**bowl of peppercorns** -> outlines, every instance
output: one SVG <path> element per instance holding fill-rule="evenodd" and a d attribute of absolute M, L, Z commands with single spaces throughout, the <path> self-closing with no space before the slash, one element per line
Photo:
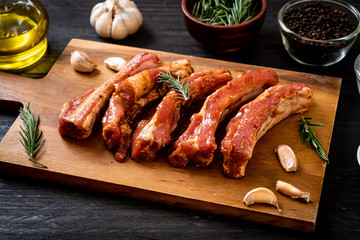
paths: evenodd
<path fill-rule="evenodd" d="M 338 0 L 292 0 L 283 6 L 278 13 L 278 22 L 280 26 L 280 30 L 283 44 L 290 56 L 298 62 L 302 64 L 314 66 L 329 66 L 334 64 L 343 59 L 357 38 L 360 31 L 360 13 L 355 7 L 345 2 Z"/>

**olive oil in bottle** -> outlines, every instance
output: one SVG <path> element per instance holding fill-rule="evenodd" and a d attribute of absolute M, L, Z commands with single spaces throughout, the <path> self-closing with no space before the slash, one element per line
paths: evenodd
<path fill-rule="evenodd" d="M 38 61 L 44 54 L 47 48 L 47 43 L 46 36 L 48 29 L 49 21 L 47 13 L 44 7 L 37 0 L 17 0 L 13 1 L 5 0 L 0 0 L 0 70 L 12 70 L 24 68 Z"/>

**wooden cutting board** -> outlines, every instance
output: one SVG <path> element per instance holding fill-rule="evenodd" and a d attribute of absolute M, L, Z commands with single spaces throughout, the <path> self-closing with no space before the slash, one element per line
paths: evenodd
<path fill-rule="evenodd" d="M 213 162 L 208 168 L 197 168 L 190 165 L 184 169 L 177 169 L 170 166 L 166 158 L 166 148 L 154 162 L 144 163 L 129 159 L 124 163 L 118 163 L 113 158 L 113 153 L 107 150 L 102 139 L 100 123 L 96 125 L 93 133 L 88 139 L 80 141 L 61 137 L 57 130 L 57 122 L 59 113 L 66 100 L 81 95 L 91 88 L 98 86 L 115 73 L 102 63 L 106 57 L 119 56 L 129 60 L 140 51 L 149 51 L 157 54 L 163 63 L 184 58 L 190 59 L 195 70 L 216 69 L 225 66 L 236 76 L 243 71 L 250 69 L 262 69 L 262 67 L 142 49 L 82 40 L 73 38 L 47 76 L 42 79 L 30 79 L 0 72 L 0 110 L 8 107 L 31 104 L 32 113 L 40 115 L 40 128 L 44 132 L 45 144 L 36 159 L 49 169 L 40 168 L 29 161 L 20 143 L 19 126 L 23 121 L 18 117 L 0 144 L 0 170 L 6 172 L 102 191 L 223 215 L 303 231 L 314 231 L 326 166 L 316 152 L 301 143 L 296 121 L 300 119 L 302 115 L 294 115 L 284 120 L 270 130 L 256 145 L 253 156 L 247 167 L 246 174 L 242 179 L 231 179 L 223 175 L 221 154 L 217 151 Z M 313 127 L 327 154 L 329 149 L 341 83 L 341 79 L 332 77 L 275 69 L 282 83 L 297 81 L 308 84 L 314 92 L 315 103 L 304 116 L 313 117 L 313 122 L 320 122 L 326 125 L 322 127 Z M 279 201 L 281 213 L 273 206 L 265 204 L 256 204 L 248 207 L 241 202 L 246 193 L 256 187 L 267 187 L 275 193 Z M 286 173 L 281 167 L 273 150 L 280 144 L 286 144 L 292 147 L 299 160 L 299 170 L 295 173 Z M 84 50 L 98 65 L 97 69 L 89 74 L 78 73 L 72 69 L 69 60 L 73 50 Z M 290 183 L 311 194 L 311 202 L 307 204 L 287 197 L 275 191 L 275 183 L 279 179 Z M 219 143 L 224 135 L 225 124 L 216 135 Z M 180 125 L 179 129 L 185 129 L 189 119 L 184 119 Z M 195 106 L 192 111 L 198 111 L 200 106 Z"/>

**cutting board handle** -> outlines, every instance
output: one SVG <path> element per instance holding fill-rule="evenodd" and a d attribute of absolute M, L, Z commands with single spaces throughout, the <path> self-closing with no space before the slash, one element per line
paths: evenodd
<path fill-rule="evenodd" d="M 18 112 L 20 108 L 20 107 L 24 107 L 24 104 L 18 101 L 12 101 L 4 100 L 0 100 L 0 112 Z"/>
<path fill-rule="evenodd" d="M 43 79 L 34 79 L 28 78 L 10 73 L 4 72 L 0 72 L 0 84 L 1 88 L 0 103 L 0 110 L 18 110 L 22 106 L 26 105 L 26 103 L 32 100 L 38 93 L 31 90 L 37 89 L 37 87 L 42 80 Z"/>

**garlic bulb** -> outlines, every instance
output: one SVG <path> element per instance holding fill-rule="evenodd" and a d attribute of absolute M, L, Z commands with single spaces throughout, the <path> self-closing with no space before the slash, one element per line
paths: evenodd
<path fill-rule="evenodd" d="M 95 5 L 92 10 L 90 20 L 91 25 L 95 28 L 96 32 L 101 36 L 105 38 L 111 38 L 119 40 L 124 38 L 131 34 L 134 34 L 140 27 L 142 25 L 143 19 L 142 15 L 133 1 L 127 0 L 107 0 L 104 2 L 102 2 Z"/>

